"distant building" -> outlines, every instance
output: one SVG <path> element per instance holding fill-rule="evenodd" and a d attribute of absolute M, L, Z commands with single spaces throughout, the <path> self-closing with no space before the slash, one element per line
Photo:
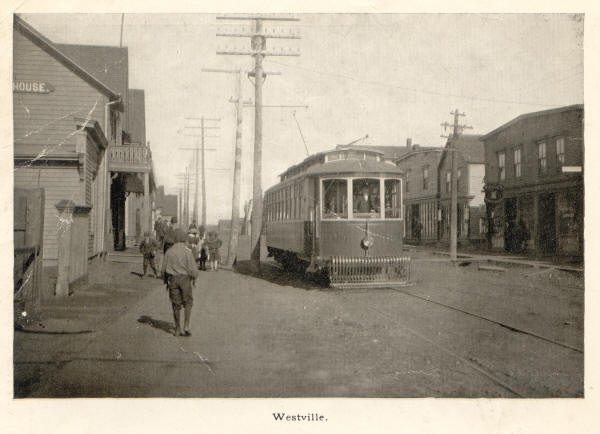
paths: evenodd
<path fill-rule="evenodd" d="M 158 186 L 156 191 L 155 200 L 155 217 L 161 217 L 166 218 L 169 220 L 173 217 L 178 217 L 178 199 L 177 195 L 169 195 L 165 194 L 164 190 L 164 186 Z"/>
<path fill-rule="evenodd" d="M 403 193 L 405 239 L 408 243 L 429 242 L 437 242 L 438 236 L 437 222 L 438 210 L 438 165 L 443 151 L 442 147 L 422 147 L 418 145 L 412 145 L 411 139 L 407 139 L 406 152 L 394 162 L 405 172 L 404 183 L 404 195 Z"/>
<path fill-rule="evenodd" d="M 484 191 L 485 161 L 484 146 L 480 135 L 470 135 L 464 134 L 455 139 L 449 139 L 443 151 L 438 168 L 440 212 L 440 219 L 439 236 L 441 240 L 449 240 L 450 234 L 450 214 L 452 157 L 448 147 L 452 144 L 456 150 L 457 184 L 457 241 L 480 242 L 485 240 L 485 200 Z"/>
<path fill-rule="evenodd" d="M 583 255 L 583 132 L 584 110 L 583 105 L 572 105 L 555 109 L 523 114 L 481 137 L 485 145 L 486 173 L 486 197 L 490 230 L 489 241 L 493 247 L 510 250 L 514 245 L 514 227 L 522 220 L 530 233 L 529 248 L 541 253 L 550 254 Z"/>

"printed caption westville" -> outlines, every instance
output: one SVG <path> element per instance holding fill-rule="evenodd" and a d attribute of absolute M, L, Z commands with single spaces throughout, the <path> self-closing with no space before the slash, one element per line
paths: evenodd
<path fill-rule="evenodd" d="M 275 413 L 271 413 L 276 421 L 297 422 L 327 422 L 328 419 L 323 415 L 317 413 L 297 414 Z"/>

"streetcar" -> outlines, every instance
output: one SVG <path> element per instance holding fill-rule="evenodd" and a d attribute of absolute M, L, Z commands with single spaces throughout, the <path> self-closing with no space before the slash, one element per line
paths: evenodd
<path fill-rule="evenodd" d="M 337 148 L 333 150 L 312 155 L 280 174 L 280 182 L 265 192 L 264 201 L 265 238 L 268 254 L 288 270 L 299 271 L 324 278 L 331 286 L 340 288 L 393 286 L 406 284 L 410 277 L 410 258 L 403 256 L 403 223 L 402 186 L 403 172 L 381 152 L 374 150 Z"/>

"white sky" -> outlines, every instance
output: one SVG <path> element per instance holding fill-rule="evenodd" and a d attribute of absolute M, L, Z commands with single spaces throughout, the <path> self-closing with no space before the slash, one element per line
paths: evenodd
<path fill-rule="evenodd" d="M 299 14 L 300 22 L 276 24 L 278 28 L 292 27 L 300 31 L 302 40 L 268 40 L 267 47 L 284 46 L 300 49 L 301 57 L 269 57 L 264 61 L 265 71 L 282 71 L 282 76 L 268 76 L 263 90 L 264 104 L 309 105 L 309 110 L 298 109 L 296 114 L 311 153 L 322 151 L 369 134 L 367 144 L 404 145 L 408 136 L 421 145 L 434 146 L 443 144 L 441 122 L 451 120 L 449 112 L 456 107 L 468 115 L 461 120 L 474 127 L 470 133 L 483 134 L 522 113 L 583 102 L 583 22 L 579 17 L 563 14 L 449 15 L 435 14 Z M 145 89 L 146 96 L 146 137 L 151 143 L 157 182 L 176 192 L 177 176 L 192 160 L 192 153 L 177 148 L 193 145 L 195 138 L 183 136 L 199 130 L 184 130 L 184 117 L 194 116 L 221 117 L 220 139 L 207 139 L 207 146 L 218 150 L 207 154 L 207 168 L 231 168 L 233 164 L 234 128 L 234 106 L 227 101 L 234 93 L 234 75 L 202 73 L 201 67 L 252 68 L 253 60 L 248 56 L 217 56 L 216 47 L 250 47 L 248 38 L 216 38 L 215 32 L 226 24 L 209 14 L 126 14 L 123 44 L 129 47 L 129 87 Z M 23 18 L 56 43 L 119 45 L 121 14 L 71 14 L 67 15 L 23 14 Z M 263 190 L 278 182 L 277 175 L 307 156 L 291 109 L 265 108 L 263 128 Z M 209 224 L 231 216 L 232 171 L 209 170 L 207 174 L 207 207 Z M 242 202 L 252 196 L 253 109 L 245 108 L 244 114 Z M 244 79 L 244 97 L 253 99 L 253 85 Z"/>

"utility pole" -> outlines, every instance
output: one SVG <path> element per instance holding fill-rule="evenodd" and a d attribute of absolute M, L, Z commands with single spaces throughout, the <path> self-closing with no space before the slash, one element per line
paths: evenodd
<path fill-rule="evenodd" d="M 447 122 L 443 122 L 441 125 L 446 129 L 448 127 L 453 127 L 453 132 L 451 136 L 441 136 L 448 138 L 448 142 L 447 151 L 451 153 L 451 189 L 450 220 L 450 257 L 453 262 L 457 259 L 457 210 L 458 206 L 457 201 L 457 162 L 456 153 L 458 152 L 456 145 L 458 138 L 464 129 L 472 129 L 471 126 L 457 124 L 459 116 L 465 116 L 465 113 L 460 113 L 458 109 L 455 110 L 449 113 L 454 116 L 454 121 L 452 125 Z"/>
<path fill-rule="evenodd" d="M 122 47 L 123 38 L 124 20 L 124 13 L 122 13 L 121 20 L 120 42 L 119 47 Z"/>
<path fill-rule="evenodd" d="M 262 186 L 261 182 L 262 170 L 262 88 L 263 82 L 266 77 L 262 64 L 264 57 L 269 55 L 278 56 L 299 56 L 299 52 L 294 52 L 290 50 L 266 51 L 266 38 L 300 39 L 300 36 L 291 32 L 287 34 L 263 31 L 263 21 L 299 21 L 299 18 L 290 18 L 270 16 L 231 16 L 217 16 L 218 20 L 233 20 L 254 21 L 254 29 L 228 32 L 217 32 L 217 36 L 232 37 L 249 37 L 251 41 L 251 49 L 218 50 L 216 54 L 231 55 L 249 55 L 254 57 L 255 64 L 253 74 L 248 74 L 254 77 L 255 95 L 255 116 L 254 149 L 253 204 L 251 227 L 251 268 L 255 271 L 260 271 L 260 238 L 262 230 Z"/>
<path fill-rule="evenodd" d="M 236 107 L 236 130 L 234 163 L 233 184 L 232 203 L 231 226 L 228 247 L 228 253 L 226 263 L 226 267 L 232 267 L 237 254 L 239 229 L 239 201 L 241 177 L 242 145 L 243 100 L 242 99 L 242 70 L 210 69 L 203 69 L 202 72 L 212 72 L 237 74 L 236 81 L 236 95 L 235 99 L 229 101 L 235 103 Z"/>
<path fill-rule="evenodd" d="M 216 148 L 205 149 L 205 138 L 211 138 L 219 136 L 205 136 L 205 130 L 210 129 L 219 129 L 219 126 L 209 126 L 205 125 L 205 121 L 220 121 L 220 118 L 208 118 L 201 116 L 203 117 L 197 118 L 187 117 L 186 120 L 201 120 L 201 126 L 186 126 L 185 129 L 201 129 L 201 134 L 198 136 L 201 137 L 201 143 L 200 147 L 186 148 L 179 148 L 185 150 L 195 150 L 195 176 L 196 182 L 194 196 L 194 204 L 193 221 L 198 225 L 198 196 L 200 180 L 199 179 L 199 161 L 201 158 L 202 208 L 202 213 L 201 222 L 202 226 L 206 227 L 206 194 L 205 171 L 205 151 L 215 151 Z M 199 137 L 196 135 L 188 135 L 186 136 Z M 199 157 L 198 152 L 202 152 Z"/>
<path fill-rule="evenodd" d="M 190 178 L 191 178 L 190 173 L 189 167 L 186 167 L 185 172 L 178 174 L 177 176 L 182 183 L 183 181 L 182 208 L 182 217 L 179 222 L 181 226 L 187 228 L 189 224 L 189 215 L 190 217 L 189 208 L 189 202 Z"/>

